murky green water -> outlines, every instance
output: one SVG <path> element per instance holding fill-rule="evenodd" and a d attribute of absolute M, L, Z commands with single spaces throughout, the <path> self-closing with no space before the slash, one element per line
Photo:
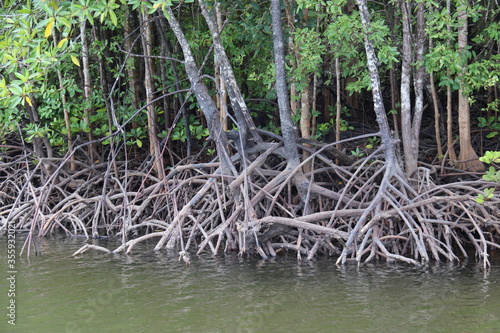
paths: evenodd
<path fill-rule="evenodd" d="M 16 326 L 7 324 L 9 281 L 4 277 L 0 283 L 2 315 L 0 325 L 0 332 L 257 332 L 500 332 L 500 263 L 496 263 L 490 273 L 485 275 L 476 264 L 449 265 L 443 264 L 417 268 L 402 265 L 337 268 L 332 260 L 325 259 L 312 262 L 298 262 L 292 256 L 271 261 L 238 258 L 234 255 L 191 257 L 192 263 L 189 268 L 179 262 L 175 252 L 154 254 L 151 246 L 138 246 L 132 255 L 109 255 L 99 252 L 88 252 L 76 258 L 69 256 L 85 243 L 82 238 L 47 240 L 40 241 L 41 256 L 17 259 L 16 290 Z M 1 250 L 0 262 L 7 277 L 6 251 Z M 6 249 L 6 241 L 3 236 L 0 240 L 1 248 Z M 99 245 L 108 246 L 107 242 L 101 241 Z"/>

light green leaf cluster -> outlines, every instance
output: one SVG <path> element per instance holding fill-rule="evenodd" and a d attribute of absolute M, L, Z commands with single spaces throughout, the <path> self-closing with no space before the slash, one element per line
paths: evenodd
<path fill-rule="evenodd" d="M 483 156 L 478 159 L 483 162 L 489 164 L 493 164 L 489 168 L 486 173 L 483 177 L 484 180 L 489 181 L 500 183 L 500 151 L 487 151 Z M 485 201 L 491 200 L 495 195 L 495 188 L 492 187 L 484 189 L 483 194 L 478 194 L 478 197 L 476 198 L 476 202 L 481 203 Z"/>

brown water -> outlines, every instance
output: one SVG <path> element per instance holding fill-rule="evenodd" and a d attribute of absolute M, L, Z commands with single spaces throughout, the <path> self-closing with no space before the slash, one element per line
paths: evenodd
<path fill-rule="evenodd" d="M 16 260 L 16 326 L 8 325 L 9 282 L 5 277 L 0 281 L 1 311 L 0 332 L 258 332 L 500 332 L 500 263 L 496 262 L 488 275 L 482 272 L 480 266 L 472 263 L 430 265 L 420 268 L 399 264 L 392 266 L 380 265 L 336 267 L 333 259 L 321 259 L 310 262 L 298 262 L 292 255 L 271 261 L 238 258 L 235 254 L 214 257 L 210 255 L 191 256 L 192 265 L 188 267 L 178 261 L 177 252 L 153 253 L 153 245 L 139 245 L 131 255 L 109 255 L 99 252 L 87 252 L 75 258 L 69 256 L 86 242 L 80 238 L 44 239 L 40 241 L 42 256 L 32 256 L 29 261 L 24 257 Z M 0 255 L 4 276 L 8 277 L 6 251 L 1 251 Z M 108 241 L 99 241 L 99 245 L 115 249 Z M 6 250 L 6 240 L 2 235 L 0 245 Z"/>

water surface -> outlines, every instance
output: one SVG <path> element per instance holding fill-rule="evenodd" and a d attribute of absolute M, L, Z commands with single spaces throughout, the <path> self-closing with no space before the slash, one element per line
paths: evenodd
<path fill-rule="evenodd" d="M 334 258 L 323 258 L 309 262 L 300 262 L 292 255 L 280 257 L 271 261 L 243 258 L 232 254 L 213 257 L 208 254 L 197 256 L 191 255 L 192 264 L 188 267 L 178 260 L 177 251 L 153 253 L 154 244 L 140 244 L 131 255 L 108 255 L 101 252 L 91 251 L 77 257 L 70 256 L 86 242 L 80 238 L 40 239 L 41 255 L 17 259 L 16 304 L 16 326 L 7 325 L 6 315 L 8 282 L 5 278 L 0 281 L 1 300 L 3 311 L 0 332 L 265 332 L 500 332 L 500 263 L 496 262 L 488 274 L 483 273 L 480 265 L 471 262 L 456 264 L 434 264 L 418 268 L 401 264 L 392 265 L 374 264 L 358 268 L 354 266 L 336 267 Z M 0 251 L 0 259 L 6 275 L 6 251 Z M 97 244 L 114 249 L 116 244 L 102 239 Z M 7 241 L 2 236 L 0 243 L 5 250 Z"/>

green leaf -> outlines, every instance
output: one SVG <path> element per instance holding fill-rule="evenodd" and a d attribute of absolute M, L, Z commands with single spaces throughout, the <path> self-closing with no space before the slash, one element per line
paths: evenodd
<path fill-rule="evenodd" d="M 29 80 L 28 79 L 20 73 L 16 72 L 17 73 L 14 73 L 16 77 L 18 77 L 23 83 L 27 83 L 25 82 Z"/>
<path fill-rule="evenodd" d="M 478 194 L 478 196 L 475 200 L 476 202 L 480 204 L 484 203 L 485 199 L 483 195 L 482 194 Z"/>
<path fill-rule="evenodd" d="M 109 11 L 109 15 L 112 22 L 114 26 L 117 26 L 118 24 L 118 20 L 116 14 L 115 15 L 114 11 Z"/>
<path fill-rule="evenodd" d="M 9 88 L 9 89 L 13 94 L 18 96 L 22 95 L 22 88 L 20 86 L 16 85 L 11 85 Z"/>

